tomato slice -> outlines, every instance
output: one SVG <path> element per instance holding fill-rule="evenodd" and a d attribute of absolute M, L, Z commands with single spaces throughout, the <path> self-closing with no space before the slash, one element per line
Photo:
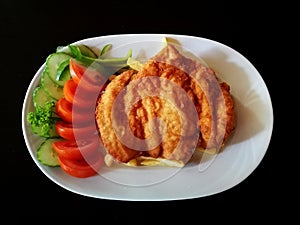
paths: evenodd
<path fill-rule="evenodd" d="M 57 121 L 55 126 L 57 131 L 58 135 L 67 140 L 83 139 L 86 138 L 92 137 L 98 133 L 96 126 L 94 123 L 94 121 L 91 123 L 84 126 L 74 126 L 72 125 L 74 124 L 63 121 Z"/>
<path fill-rule="evenodd" d="M 55 109 L 56 109 L 56 112 L 60 118 L 61 118 L 67 122 L 71 123 L 72 121 L 72 104 L 68 102 L 65 98 L 62 98 L 57 101 Z"/>
<path fill-rule="evenodd" d="M 103 156 L 99 153 L 93 160 L 88 162 L 84 160 L 74 160 L 68 159 L 58 156 L 59 164 L 60 162 L 60 167 L 67 173 L 72 176 L 80 178 L 86 178 L 94 175 L 98 173 L 99 170 L 103 164 Z"/>
<path fill-rule="evenodd" d="M 82 160 L 91 156 L 98 153 L 99 147 L 99 141 L 96 137 L 91 139 L 70 140 L 61 140 L 53 142 L 52 145 L 55 151 L 59 156 L 67 159 L 76 160 Z"/>
<path fill-rule="evenodd" d="M 79 64 L 79 63 L 72 59 L 70 59 L 69 67 L 71 76 L 74 82 L 78 85 L 86 69 L 84 66 Z"/>
<path fill-rule="evenodd" d="M 90 92 L 85 89 L 81 88 L 72 80 L 74 79 L 69 79 L 65 84 L 63 90 L 64 96 L 67 101 L 73 104 L 77 107 L 84 108 L 88 108 L 95 107 L 97 99 L 98 99 L 99 93 L 95 92 Z"/>
<path fill-rule="evenodd" d="M 56 112 L 60 118 L 69 123 L 73 123 L 72 122 L 76 124 L 87 123 L 93 120 L 94 120 L 95 116 L 94 115 L 94 111 L 92 107 L 91 106 L 90 110 L 86 109 L 81 109 L 77 107 L 75 108 L 73 108 L 73 104 L 66 100 L 66 98 L 62 98 L 58 100 L 56 104 Z"/>
<path fill-rule="evenodd" d="M 75 83 L 86 90 L 90 91 L 91 92 L 95 92 L 100 93 L 103 88 L 106 82 L 107 82 L 107 78 L 102 74 L 98 71 L 89 67 L 87 67 L 81 64 L 75 60 L 71 59 L 69 64 L 70 72 L 72 78 Z"/>

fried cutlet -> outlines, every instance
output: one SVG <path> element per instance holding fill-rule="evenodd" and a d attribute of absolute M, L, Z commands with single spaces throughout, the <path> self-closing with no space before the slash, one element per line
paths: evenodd
<path fill-rule="evenodd" d="M 168 45 L 146 62 L 140 71 L 130 70 L 124 72 L 111 81 L 98 101 L 95 114 L 101 140 L 107 151 L 116 161 L 126 163 L 135 158 L 142 156 L 180 161 L 187 163 L 197 146 L 206 149 L 220 149 L 224 144 L 235 127 L 234 104 L 230 91 L 230 86 L 226 83 L 220 81 L 213 70 L 197 61 L 184 56 L 173 45 Z"/>

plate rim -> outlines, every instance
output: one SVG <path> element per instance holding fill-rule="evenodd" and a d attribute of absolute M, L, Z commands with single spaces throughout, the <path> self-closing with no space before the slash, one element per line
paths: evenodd
<path fill-rule="evenodd" d="M 190 38 L 196 40 L 201 40 L 208 41 L 214 44 L 222 46 L 229 49 L 231 51 L 233 51 L 237 54 L 255 70 L 261 80 L 261 84 L 263 84 L 266 91 L 268 95 L 268 99 L 270 102 L 269 109 L 272 115 L 270 127 L 270 131 L 267 138 L 266 145 L 264 148 L 264 152 L 262 155 L 260 160 L 258 160 L 257 164 L 249 174 L 238 182 L 231 186 L 226 188 L 221 191 L 215 192 L 211 192 L 206 195 L 204 195 L 196 196 L 198 195 L 182 197 L 174 198 L 143 198 L 127 198 L 120 196 L 119 198 L 106 196 L 99 196 L 88 194 L 82 193 L 78 191 L 64 185 L 59 182 L 52 177 L 35 158 L 34 153 L 30 148 L 30 141 L 26 132 L 26 109 L 27 103 L 26 99 L 30 98 L 30 94 L 32 90 L 33 85 L 40 79 L 40 75 L 45 66 L 45 61 L 39 68 L 34 75 L 26 91 L 22 107 L 22 131 L 25 141 L 27 149 L 35 163 L 43 173 L 45 175 L 51 180 L 58 185 L 64 188 L 69 191 L 85 196 L 104 199 L 115 200 L 138 201 L 158 201 L 190 199 L 195 198 L 203 197 L 220 193 L 229 189 L 237 185 L 246 179 L 257 167 L 261 162 L 267 151 L 270 143 L 273 131 L 274 121 L 274 116 L 272 100 L 267 86 L 264 80 L 259 72 L 249 60 L 243 55 L 234 49 L 229 46 L 214 40 L 203 37 L 199 37 L 191 35 L 175 34 L 144 33 L 136 34 L 132 34 L 129 33 L 125 34 L 112 34 L 85 38 L 74 42 L 72 44 L 95 41 L 100 39 L 117 38 L 139 36 L 140 38 L 152 36 L 158 38 L 169 36 L 169 37 L 180 38 Z"/>

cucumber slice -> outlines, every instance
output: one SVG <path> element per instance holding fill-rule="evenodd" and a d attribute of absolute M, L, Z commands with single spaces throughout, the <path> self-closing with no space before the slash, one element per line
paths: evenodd
<path fill-rule="evenodd" d="M 32 125 L 31 126 L 33 133 L 41 137 L 50 138 L 55 138 L 59 137 L 59 136 L 56 130 L 55 125 L 54 123 L 50 128 L 50 129 L 47 135 L 43 134 L 42 129 L 43 128 L 38 126 Z"/>
<path fill-rule="evenodd" d="M 56 141 L 61 140 L 61 138 L 48 138 L 43 141 L 37 150 L 36 156 L 37 156 L 38 161 L 47 166 L 51 166 L 55 167 L 60 165 L 58 160 L 58 156 L 52 146 L 52 143 Z"/>
<path fill-rule="evenodd" d="M 48 75 L 47 70 L 44 70 L 44 71 L 41 78 L 41 84 L 43 88 L 48 95 L 56 100 L 58 100 L 64 96 L 63 91 L 63 87 L 58 85 L 52 81 Z"/>
<path fill-rule="evenodd" d="M 61 77 L 61 79 L 65 79 L 67 77 L 71 77 L 70 70 L 69 71 L 69 66 L 62 72 Z"/>
<path fill-rule="evenodd" d="M 33 100 L 35 109 L 38 106 L 44 106 L 46 102 L 51 101 L 57 101 L 54 98 L 47 94 L 47 92 L 41 87 L 43 86 L 38 86 L 34 89 L 33 96 Z"/>
<path fill-rule="evenodd" d="M 46 60 L 46 72 L 52 81 L 56 84 L 60 86 L 63 86 L 67 80 L 71 78 L 71 76 L 67 77 L 65 77 L 61 76 L 60 79 L 56 79 L 57 77 L 57 73 L 59 72 L 60 66 L 63 63 L 65 63 L 65 61 L 70 60 L 71 56 L 67 54 L 59 52 L 60 53 L 53 53 L 48 56 Z"/>
<path fill-rule="evenodd" d="M 63 72 L 69 70 L 69 65 L 70 59 L 66 59 L 68 60 L 64 61 L 61 63 L 60 64 L 57 70 L 56 76 L 56 80 L 59 81 L 66 79 L 63 75 Z M 70 75 L 68 78 L 71 77 Z"/>

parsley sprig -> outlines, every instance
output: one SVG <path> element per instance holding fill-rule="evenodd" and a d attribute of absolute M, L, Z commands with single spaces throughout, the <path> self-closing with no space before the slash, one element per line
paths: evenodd
<path fill-rule="evenodd" d="M 50 132 L 51 129 L 58 119 L 58 117 L 55 117 L 53 110 L 54 105 L 55 107 L 55 102 L 53 101 L 47 101 L 44 106 L 37 106 L 35 111 L 29 112 L 27 116 L 27 121 L 34 127 L 39 127 L 41 131 L 42 136 L 46 136 L 45 137 L 49 136 Z"/>

